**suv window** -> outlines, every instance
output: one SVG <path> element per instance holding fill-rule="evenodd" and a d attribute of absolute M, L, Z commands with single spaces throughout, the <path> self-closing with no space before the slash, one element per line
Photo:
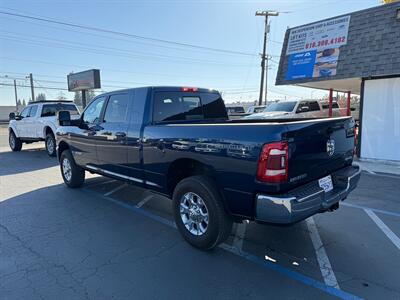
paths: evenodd
<path fill-rule="evenodd" d="M 190 96 L 182 93 L 172 92 L 159 92 L 155 93 L 154 102 L 153 119 L 155 122 L 166 121 L 195 120 L 198 119 L 204 119 L 203 110 L 201 103 L 200 97 L 196 95 Z"/>
<path fill-rule="evenodd" d="M 71 104 L 55 103 L 57 104 L 47 104 L 43 105 L 42 111 L 41 113 L 41 117 L 47 117 L 56 116 L 56 113 L 60 111 L 69 111 L 71 115 L 78 115 L 79 113 L 75 105 Z"/>
<path fill-rule="evenodd" d="M 31 108 L 30 106 L 26 107 L 22 110 L 22 111 L 20 115 L 20 116 L 24 118 L 28 116 L 30 112 Z"/>
<path fill-rule="evenodd" d="M 302 113 L 310 111 L 310 108 L 308 102 L 302 101 L 304 102 L 300 102 L 299 104 L 296 112 L 298 113 Z"/>
<path fill-rule="evenodd" d="M 119 122 L 123 122 L 126 121 L 127 111 L 128 111 L 129 95 L 127 94 L 118 94 L 114 95 L 111 95 L 108 101 L 107 106 L 105 111 L 104 122 L 111 123 Z"/>
<path fill-rule="evenodd" d="M 91 124 L 95 123 L 99 121 L 101 112 L 106 98 L 107 97 L 103 96 L 98 98 L 97 98 L 92 101 L 84 112 L 83 115 L 83 122 L 86 124 Z"/>
<path fill-rule="evenodd" d="M 317 101 L 311 101 L 308 103 L 309 107 L 309 111 L 319 111 L 320 109 L 320 107 Z"/>
<path fill-rule="evenodd" d="M 339 106 L 337 102 L 333 102 L 332 104 L 332 108 L 335 109 L 339 109 Z M 323 109 L 329 109 L 329 103 L 323 103 L 322 106 Z"/>
<path fill-rule="evenodd" d="M 31 105 L 31 108 L 29 112 L 28 117 L 35 117 L 37 112 L 38 107 L 37 105 L 33 105 L 32 107 Z"/>

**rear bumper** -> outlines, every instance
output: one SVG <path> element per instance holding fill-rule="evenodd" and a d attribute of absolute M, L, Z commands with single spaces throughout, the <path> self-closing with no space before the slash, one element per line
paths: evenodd
<path fill-rule="evenodd" d="M 256 215 L 255 220 L 263 222 L 285 224 L 295 223 L 319 212 L 327 211 L 332 206 L 345 199 L 350 192 L 356 188 L 361 173 L 361 169 L 358 165 L 354 164 L 337 171 L 331 174 L 334 188 L 329 192 L 325 193 L 323 189 L 319 187 L 318 180 L 309 183 L 299 187 L 285 194 L 272 196 L 261 194 L 256 194 Z"/>

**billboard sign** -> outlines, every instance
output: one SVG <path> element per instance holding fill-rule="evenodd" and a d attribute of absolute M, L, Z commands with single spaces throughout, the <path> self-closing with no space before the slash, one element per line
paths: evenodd
<path fill-rule="evenodd" d="M 300 53 L 312 50 L 322 51 L 326 49 L 337 48 L 347 43 L 348 30 L 350 21 L 350 15 L 340 17 L 303 26 L 294 28 L 290 30 L 289 35 L 288 43 L 286 51 L 286 55 L 291 55 L 296 53 Z"/>
<path fill-rule="evenodd" d="M 288 67 L 285 79 L 288 80 L 296 80 L 300 79 L 311 78 L 328 77 L 336 75 L 338 60 L 340 51 L 339 48 L 330 48 L 319 51 L 312 50 L 300 53 L 292 54 L 289 56 L 288 63 Z"/>
<path fill-rule="evenodd" d="M 290 80 L 308 78 L 312 77 L 316 54 L 316 50 L 311 50 L 313 51 L 308 51 L 300 53 L 293 54 L 289 56 L 287 73 L 286 74 L 286 80 Z"/>
<path fill-rule="evenodd" d="M 101 88 L 100 79 L 100 70 L 96 69 L 90 69 L 92 70 L 82 71 L 83 72 L 69 74 L 67 77 L 68 87 L 68 91 L 78 91 L 94 89 Z"/>

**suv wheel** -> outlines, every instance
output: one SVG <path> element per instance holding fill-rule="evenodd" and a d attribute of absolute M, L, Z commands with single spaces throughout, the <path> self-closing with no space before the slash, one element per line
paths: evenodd
<path fill-rule="evenodd" d="M 12 151 L 20 151 L 22 148 L 22 143 L 20 139 L 16 137 L 15 133 L 11 130 L 10 129 L 9 136 L 9 145 Z"/>
<path fill-rule="evenodd" d="M 210 250 L 226 240 L 230 233 L 232 228 L 232 220 L 226 213 L 223 206 L 221 197 L 213 181 L 205 176 L 193 176 L 182 180 L 175 188 L 173 196 L 173 211 L 176 224 L 180 232 L 186 241 L 195 247 L 204 250 Z"/>
<path fill-rule="evenodd" d="M 60 166 L 61 172 L 64 182 L 68 187 L 75 188 L 82 186 L 83 183 L 85 179 L 85 170 L 77 165 L 76 164 L 74 160 L 70 151 L 71 150 L 66 150 L 62 152 L 60 159 Z"/>
<path fill-rule="evenodd" d="M 54 135 L 52 133 L 48 133 L 46 136 L 45 140 L 45 144 L 46 150 L 48 155 L 52 157 L 56 156 L 56 143 Z"/>

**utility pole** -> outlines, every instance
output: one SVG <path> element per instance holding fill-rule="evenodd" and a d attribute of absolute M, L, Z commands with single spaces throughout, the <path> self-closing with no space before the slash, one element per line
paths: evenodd
<path fill-rule="evenodd" d="M 16 81 L 14 78 L 14 88 L 15 96 L 16 108 L 17 114 L 18 112 L 18 103 L 17 90 Z"/>
<path fill-rule="evenodd" d="M 35 101 L 34 92 L 33 77 L 32 73 L 30 73 L 29 76 L 30 80 L 31 92 L 32 102 Z"/>
<path fill-rule="evenodd" d="M 266 60 L 268 60 L 267 55 L 267 39 L 269 30 L 268 21 L 268 16 L 278 16 L 279 14 L 278 12 L 268 11 L 257 11 L 255 15 L 258 16 L 264 16 L 265 18 L 265 29 L 264 34 L 263 51 L 261 59 L 261 79 L 260 86 L 259 101 L 258 105 L 262 105 L 264 83 L 265 81 L 265 104 L 267 101 L 267 77 L 268 67 L 266 70 Z"/>

